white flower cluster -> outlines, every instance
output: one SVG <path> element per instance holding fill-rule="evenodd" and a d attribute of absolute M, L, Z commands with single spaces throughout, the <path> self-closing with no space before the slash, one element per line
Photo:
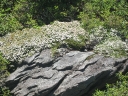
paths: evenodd
<path fill-rule="evenodd" d="M 128 54 L 128 46 L 127 42 L 122 41 L 121 38 L 120 32 L 114 29 L 110 29 L 109 31 L 104 28 L 101 26 L 100 26 L 97 28 L 92 29 L 90 36 L 90 42 L 92 45 L 94 41 L 96 44 L 93 44 L 97 46 L 94 46 L 94 52 L 101 54 L 103 54 L 107 56 L 116 57 L 127 56 Z"/>
<path fill-rule="evenodd" d="M 114 29 L 112 29 L 109 31 L 102 26 L 97 27 L 99 28 L 95 28 L 91 30 L 91 34 L 89 35 L 90 39 L 90 42 L 94 42 L 93 41 L 97 42 L 97 44 L 104 40 L 108 38 L 115 37 L 119 37 L 116 35 L 120 32 Z"/>
<path fill-rule="evenodd" d="M 103 54 L 107 56 L 116 57 L 127 56 L 128 54 L 128 44 L 127 43 L 122 41 L 119 37 L 111 37 L 107 39 L 101 44 L 97 45 L 94 47 L 94 51 L 100 54 Z"/>
<path fill-rule="evenodd" d="M 78 34 L 85 34 L 85 30 L 84 29 L 80 27 L 80 23 L 77 21 L 67 22 L 63 22 L 55 21 L 54 23 L 50 25 L 46 25 L 41 27 L 37 29 L 32 29 L 34 28 L 29 29 L 25 29 L 21 31 L 13 32 L 15 33 L 10 33 L 3 37 L 0 37 L 0 50 L 6 58 L 10 60 L 11 61 L 17 60 L 18 61 L 22 60 L 26 57 L 30 56 L 36 52 L 38 52 L 42 49 L 49 48 L 53 45 L 51 44 L 57 41 L 60 42 L 66 39 L 72 38 L 76 40 L 78 40 Z"/>

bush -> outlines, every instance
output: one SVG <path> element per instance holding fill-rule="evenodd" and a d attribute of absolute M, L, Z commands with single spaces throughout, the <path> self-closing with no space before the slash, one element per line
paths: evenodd
<path fill-rule="evenodd" d="M 12 32 L 18 29 L 28 28 L 33 27 L 41 26 L 45 24 L 48 24 L 56 20 L 65 21 L 69 21 L 67 22 L 74 20 L 74 19 L 78 19 L 77 16 L 82 9 L 82 0 L 74 0 L 76 1 L 68 0 L 69 1 L 63 0 L 35 0 L 15 0 L 3 0 L 1 1 L 0 14 L 0 35 L 4 35 L 8 33 L 8 32 Z"/>
<path fill-rule="evenodd" d="M 78 36 L 78 40 L 75 40 L 72 38 L 65 40 L 66 43 L 68 47 L 72 49 L 73 50 L 75 50 L 84 51 L 86 43 L 86 42 L 88 38 L 84 35 L 79 34 Z"/>
<path fill-rule="evenodd" d="M 37 22 L 41 24 L 42 20 L 44 22 L 42 23 L 48 24 L 53 21 L 55 20 L 66 21 L 71 21 L 73 19 L 78 19 L 77 16 L 78 15 L 81 10 L 82 12 L 81 4 L 82 6 L 82 0 L 74 0 L 76 1 L 68 0 L 38 0 L 38 2 L 34 0 L 32 1 L 35 5 L 33 7 L 33 16 L 36 20 Z"/>
<path fill-rule="evenodd" d="M 0 36 L 2 36 L 10 32 L 13 32 L 14 31 L 22 28 L 22 26 L 19 22 L 13 15 L 9 14 L 4 14 L 6 15 L 2 14 L 4 15 L 0 15 Z"/>
<path fill-rule="evenodd" d="M 123 96 L 128 96 L 128 73 L 127 73 L 124 75 L 121 74 L 121 73 L 117 73 L 119 74 L 117 75 L 119 79 L 116 83 L 117 84 L 107 84 L 106 86 L 106 90 L 103 91 L 97 90 L 96 91 L 93 95 L 94 96 L 120 96 L 118 95 Z"/>
<path fill-rule="evenodd" d="M 0 36 L 2 36 L 10 32 L 14 31 L 18 29 L 21 29 L 22 27 L 18 20 L 16 19 L 12 12 L 14 5 L 14 1 L 16 0 L 1 0 L 0 7 Z"/>
<path fill-rule="evenodd" d="M 103 1 L 99 0 L 89 0 L 91 1 L 84 0 L 84 5 L 85 3 L 83 11 L 79 16 L 80 19 L 81 17 L 81 21 L 84 28 L 90 32 L 93 28 L 96 28 L 100 26 L 104 26 L 108 31 L 112 28 L 117 30 L 120 31 L 122 38 L 123 39 L 128 38 L 128 26 L 127 28 L 128 20 L 128 13 L 127 15 L 128 11 L 127 9 L 128 7 L 128 1 L 126 0 L 101 0 Z"/>
<path fill-rule="evenodd" d="M 34 10 L 37 10 L 33 8 L 35 7 L 34 6 L 38 5 L 37 4 L 31 1 L 25 0 L 20 0 L 17 2 L 15 2 L 15 5 L 12 11 L 12 12 L 15 17 L 20 23 L 23 27 L 24 28 L 30 28 L 36 26 L 37 26 L 37 22 L 34 20 L 33 15 L 34 14 L 32 14 Z"/>

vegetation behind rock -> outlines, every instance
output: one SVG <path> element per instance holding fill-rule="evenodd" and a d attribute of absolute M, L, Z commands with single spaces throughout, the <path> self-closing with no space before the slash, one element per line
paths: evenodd
<path fill-rule="evenodd" d="M 34 27 L 41 26 L 45 24 L 48 24 L 56 20 L 65 21 L 69 21 L 67 22 L 74 20 L 74 19 L 78 19 L 77 16 L 82 9 L 81 3 L 82 5 L 82 0 L 74 0 L 76 1 L 68 0 L 33 0 L 2 0 L 0 3 L 0 35 L 2 36 L 8 33 L 9 32 L 13 32 L 13 31 L 25 28 L 29 28 Z"/>

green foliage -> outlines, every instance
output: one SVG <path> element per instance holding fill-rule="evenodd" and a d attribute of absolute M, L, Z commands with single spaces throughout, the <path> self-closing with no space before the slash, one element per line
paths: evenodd
<path fill-rule="evenodd" d="M 55 21 L 53 20 L 67 21 L 71 21 L 73 19 L 78 19 L 77 16 L 82 9 L 81 4 L 82 6 L 82 0 L 74 0 L 76 1 L 68 0 L 69 1 L 61 0 L 26 0 L 2 0 L 0 4 L 0 34 L 1 36 L 6 34 L 7 33 L 14 31 L 18 29 L 28 28 L 32 27 L 36 27 L 41 25 L 41 26 L 45 24 L 50 24 L 48 23 Z"/>
<path fill-rule="evenodd" d="M 127 7 L 128 9 L 128 4 L 127 0 L 101 0 L 103 1 L 97 0 L 74 0 L 76 1 L 68 0 L 22 0 L 2 0 L 0 5 L 0 16 L 1 20 L 0 25 L 0 29 L 1 33 L 0 34 L 3 35 L 9 32 L 15 31 L 15 30 L 24 28 L 29 27 L 34 27 L 45 24 L 49 24 L 49 23 L 54 21 L 55 20 L 66 21 L 70 21 L 74 19 L 78 19 L 78 15 L 81 20 L 83 25 L 86 30 L 92 30 L 90 29 L 100 26 L 98 25 L 102 25 L 104 26 L 108 29 L 113 28 L 120 30 L 123 37 L 121 38 L 128 38 L 128 26 L 127 28 L 128 22 L 128 12 Z M 82 13 L 79 15 L 80 11 Z"/>
<path fill-rule="evenodd" d="M 57 51 L 57 49 L 63 44 L 60 42 L 56 42 L 58 41 L 54 42 L 54 44 L 52 44 L 52 48 L 51 49 L 53 58 L 58 52 Z"/>
<path fill-rule="evenodd" d="M 78 38 L 79 36 L 78 40 L 75 40 L 72 38 L 65 40 L 65 41 L 69 48 L 71 48 L 73 50 L 78 50 L 83 51 L 83 50 L 85 47 L 85 43 L 87 39 L 84 35 L 79 35 Z"/>
<path fill-rule="evenodd" d="M 34 9 L 33 10 L 34 6 L 37 6 L 33 4 L 36 4 L 32 2 L 27 0 L 20 0 L 15 3 L 15 7 L 14 7 L 12 12 L 15 17 L 20 23 L 21 24 L 23 25 L 23 28 L 27 28 L 25 27 L 29 28 L 35 26 L 37 26 L 37 24 L 35 20 L 34 21 L 32 12 Z"/>
<path fill-rule="evenodd" d="M 99 26 L 103 26 L 107 29 L 109 30 L 109 29 L 113 28 L 118 30 L 121 31 L 122 37 L 123 39 L 128 37 L 128 13 L 127 15 L 128 11 L 127 9 L 128 7 L 128 1 L 126 0 L 101 0 L 103 1 L 99 0 L 89 0 L 91 1 L 84 0 L 84 9 L 79 16 L 80 19 L 81 17 L 82 24 L 85 29 L 89 31 L 94 28 Z"/>
<path fill-rule="evenodd" d="M 66 41 L 69 47 L 75 50 L 81 50 L 85 45 L 85 43 L 83 42 L 78 41 L 71 39 L 70 39 L 66 40 Z"/>
<path fill-rule="evenodd" d="M 107 84 L 106 87 L 107 89 L 103 91 L 97 90 L 96 91 L 93 95 L 94 96 L 120 96 L 118 95 L 123 96 L 128 96 L 128 73 L 127 73 L 124 75 L 123 75 L 120 73 L 117 74 L 117 75 L 119 79 L 116 83 L 117 84 Z"/>
<path fill-rule="evenodd" d="M 5 77 L 6 78 L 9 75 L 8 68 L 7 68 L 7 65 L 9 64 L 9 61 L 4 58 L 3 58 L 2 54 L 0 54 L 0 83 L 2 83 L 1 81 L 3 81 Z M 11 96 L 10 93 L 9 89 L 4 86 L 2 86 L 0 87 L 0 96 Z M 3 79 L 3 80 L 2 80 Z M 0 85 L 1 85 L 1 84 Z"/>
<path fill-rule="evenodd" d="M 1 0 L 0 5 L 0 36 L 2 36 L 8 33 L 9 32 L 11 32 L 15 30 L 20 29 L 22 28 L 21 24 L 19 22 L 11 12 L 12 12 L 14 5 L 14 1 L 16 0 Z"/>
<path fill-rule="evenodd" d="M 61 42 L 56 42 L 53 44 L 51 50 L 52 48 L 52 55 L 55 56 L 53 55 L 57 54 L 57 49 L 64 45 L 65 47 L 66 45 L 68 49 L 69 48 L 71 50 L 75 50 L 84 51 L 85 43 L 87 39 L 88 38 L 83 35 L 78 34 L 80 35 L 78 35 L 78 40 L 75 40 L 72 38 L 64 40 Z"/>
<path fill-rule="evenodd" d="M 40 0 L 36 1 L 34 0 L 32 1 L 34 5 L 33 8 L 32 12 L 33 16 L 40 26 L 43 23 L 48 24 L 53 21 L 55 20 L 66 21 L 71 21 L 73 19 L 77 19 L 77 16 L 82 9 L 81 7 L 80 9 L 82 0 L 74 0 L 76 1 L 68 0 Z"/>
<path fill-rule="evenodd" d="M 4 57 L 3 59 L 2 54 L 0 54 L 0 83 L 2 79 L 7 77 L 9 74 L 8 70 L 7 69 L 7 65 L 9 64 L 9 60 L 8 62 Z"/>
<path fill-rule="evenodd" d="M 1 53 L 0 54 L 0 70 L 4 70 L 7 69 L 7 65 L 9 64 L 9 60 L 8 62 L 5 58 L 4 59 Z"/>
<path fill-rule="evenodd" d="M 4 14 L 6 15 L 1 14 L 0 17 L 0 36 L 2 36 L 8 33 L 9 32 L 13 32 L 14 31 L 22 28 L 22 25 L 18 22 L 20 21 L 16 21 L 18 20 L 13 16 L 10 14 Z"/>
<path fill-rule="evenodd" d="M 0 96 L 12 96 L 9 89 L 5 87 L 4 88 L 0 87 Z"/>

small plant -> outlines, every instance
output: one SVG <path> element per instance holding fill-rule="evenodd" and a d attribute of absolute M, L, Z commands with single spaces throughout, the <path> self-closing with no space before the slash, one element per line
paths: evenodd
<path fill-rule="evenodd" d="M 6 87 L 0 87 L 0 96 L 12 96 L 9 89 Z"/>
<path fill-rule="evenodd" d="M 71 39 L 67 39 L 66 42 L 69 47 L 73 50 L 81 50 L 85 45 L 85 43 L 83 42 L 78 41 Z"/>
<path fill-rule="evenodd" d="M 57 52 L 58 54 L 57 49 L 61 46 L 61 42 L 57 42 L 57 40 L 53 45 L 52 43 L 52 48 L 51 49 L 53 58 L 56 54 Z"/>
<path fill-rule="evenodd" d="M 3 83 L 6 77 L 10 75 L 9 74 L 7 66 L 9 63 L 9 61 L 5 59 L 2 55 L 1 53 L 0 56 L 0 87 L 1 85 L 0 90 L 0 96 L 12 96 L 10 94 L 10 90 L 3 85 Z"/>
<path fill-rule="evenodd" d="M 118 73 L 117 76 L 119 79 L 115 84 L 107 84 L 106 86 L 106 90 L 103 91 L 97 90 L 96 91 L 93 95 L 94 96 L 120 96 L 118 95 L 123 96 L 128 96 L 128 73 L 127 73 L 124 75 L 121 74 L 123 73 Z"/>
<path fill-rule="evenodd" d="M 88 40 L 86 36 L 84 35 L 80 35 L 79 33 L 78 38 L 78 40 L 75 40 L 72 38 L 65 40 L 66 43 L 69 47 L 70 48 L 74 50 L 77 50 L 84 51 L 86 42 Z"/>
<path fill-rule="evenodd" d="M 83 34 L 83 35 L 78 34 L 78 38 L 76 40 L 72 38 L 66 39 L 60 42 L 61 41 L 57 41 L 52 44 L 52 49 L 51 47 L 53 56 L 57 53 L 57 49 L 61 47 L 65 47 L 71 50 L 75 50 L 84 51 L 86 42 L 87 41 L 87 37 Z"/>
<path fill-rule="evenodd" d="M 0 70 L 3 70 L 7 69 L 7 65 L 9 64 L 9 61 L 4 58 L 0 52 Z"/>
<path fill-rule="evenodd" d="M 9 61 L 7 61 L 4 57 L 3 59 L 2 54 L 0 54 L 0 81 L 4 78 L 6 78 L 9 74 L 8 69 L 7 71 L 7 67 L 9 63 Z"/>

